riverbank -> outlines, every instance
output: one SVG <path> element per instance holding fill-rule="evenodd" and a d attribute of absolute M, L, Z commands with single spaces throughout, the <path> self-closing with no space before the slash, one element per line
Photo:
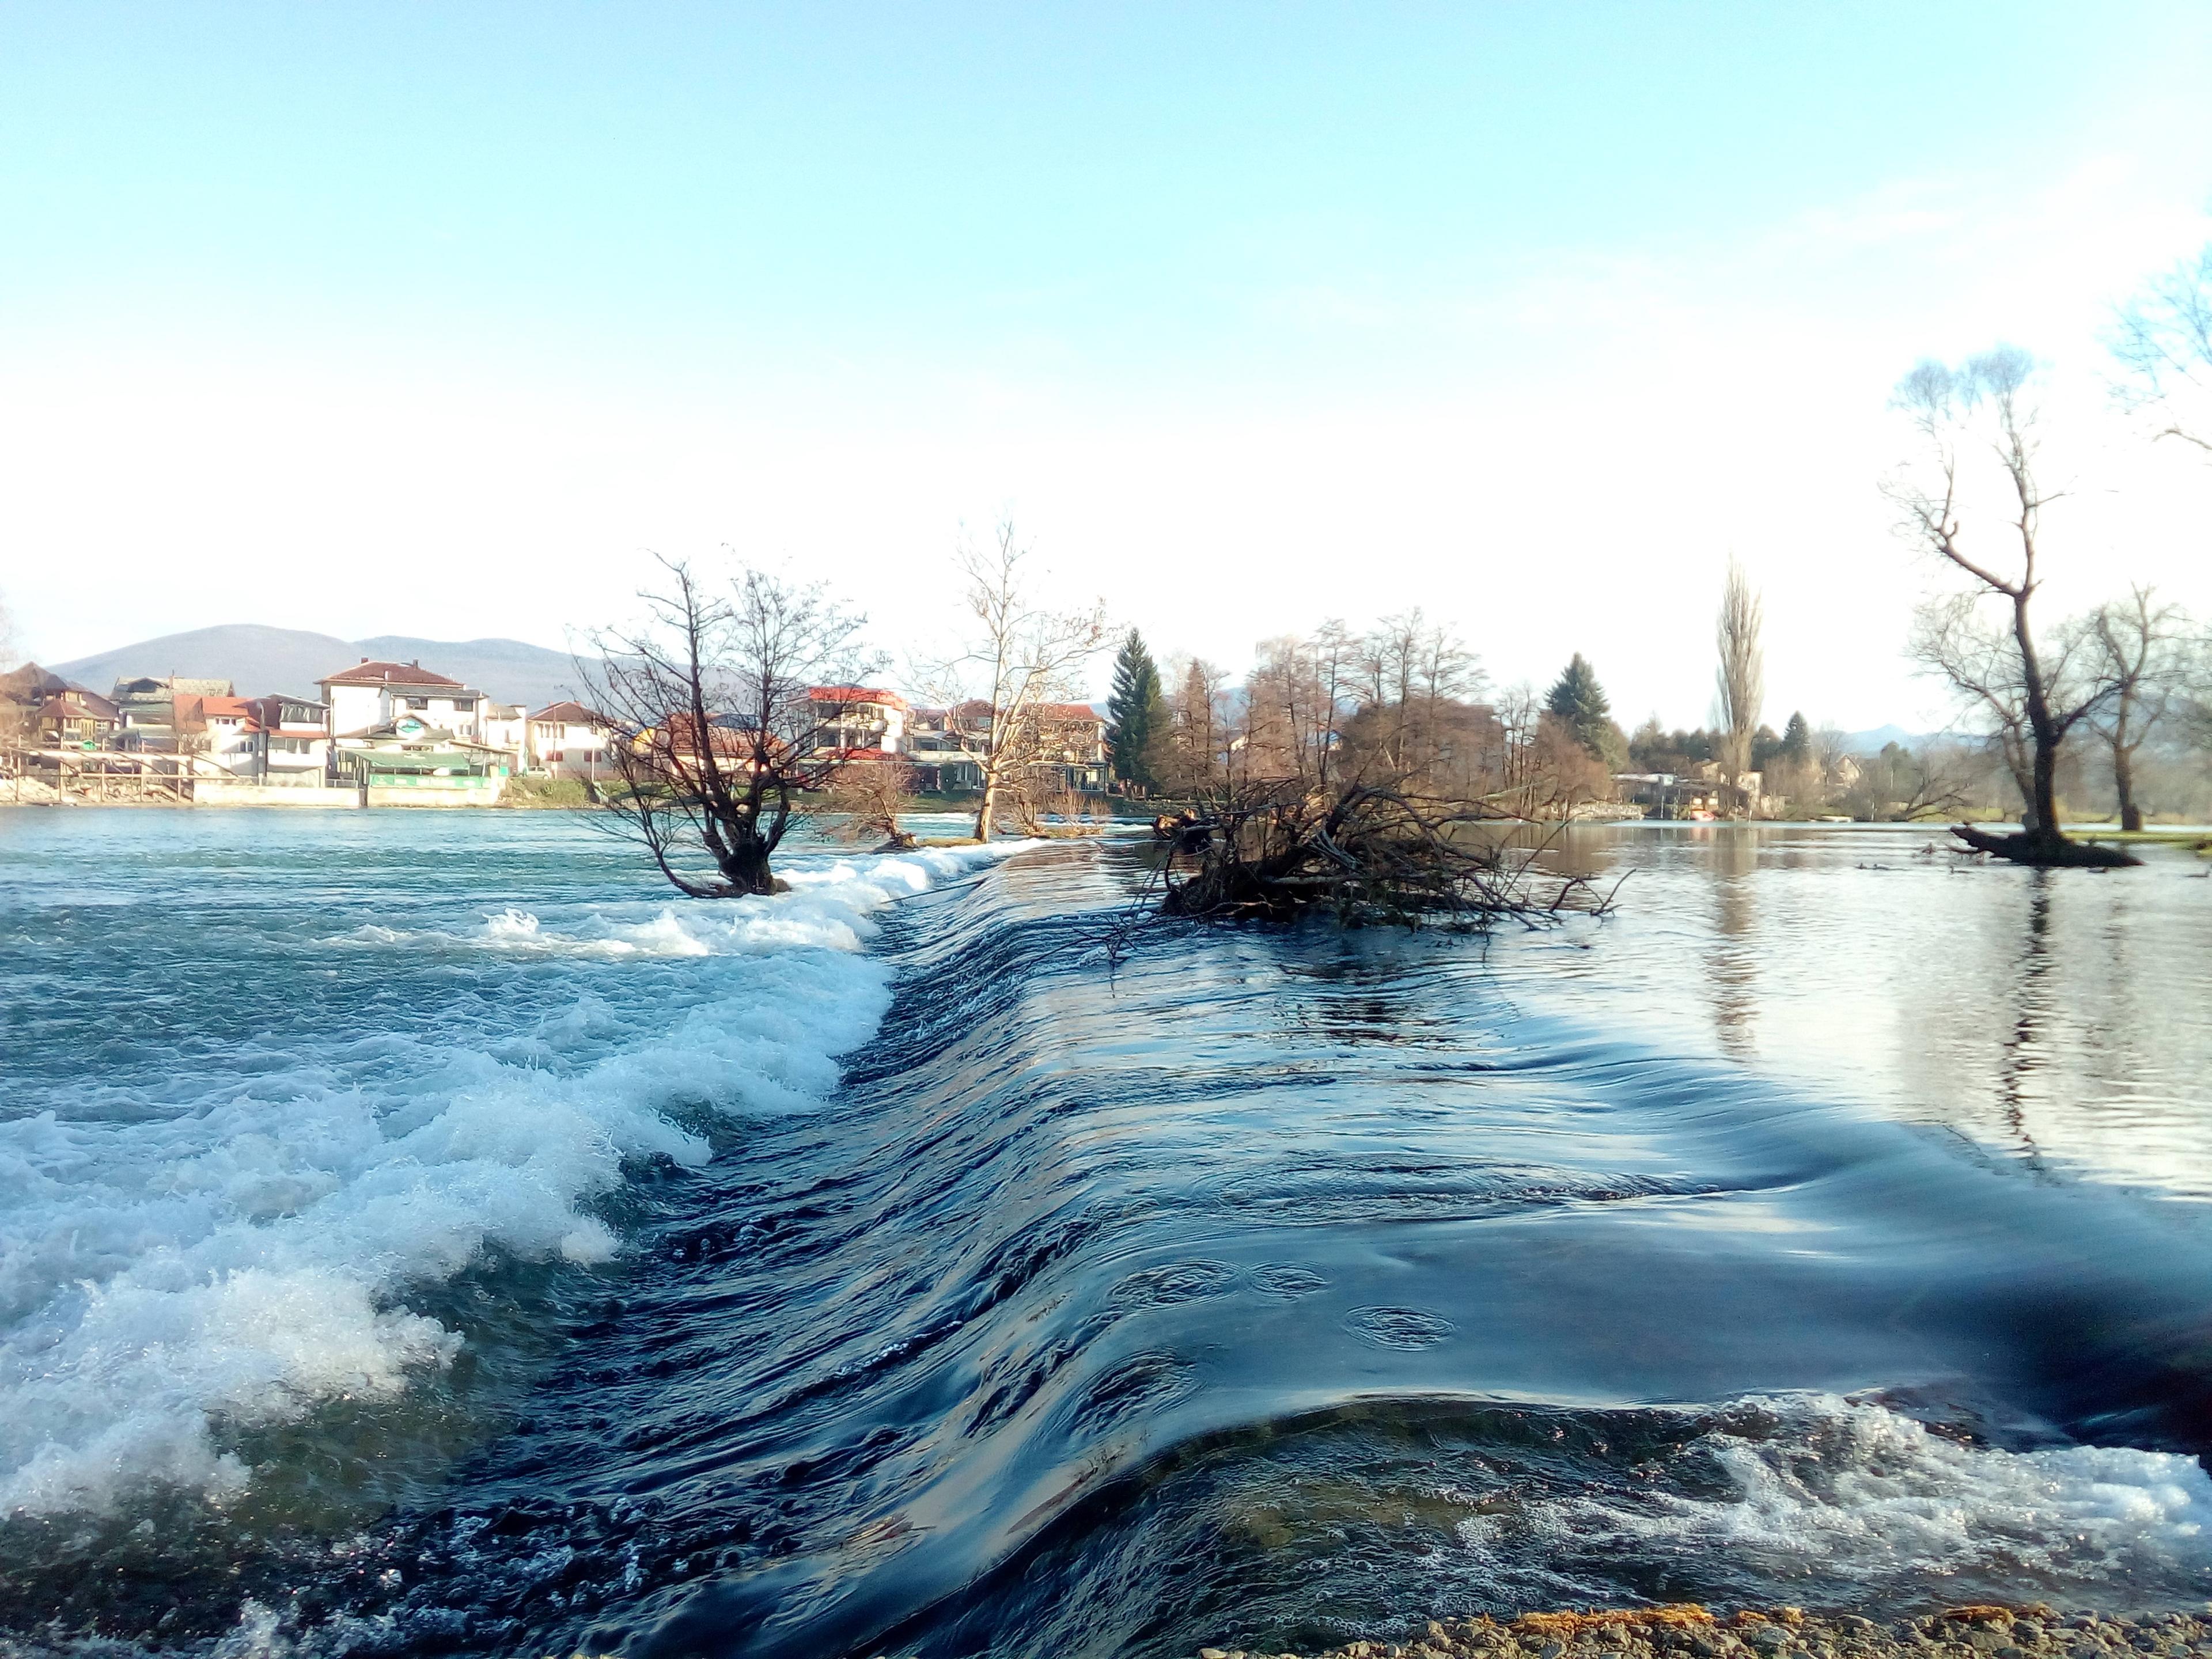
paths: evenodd
<path fill-rule="evenodd" d="M 2212 1653 L 2212 1626 L 2206 1618 L 2176 1613 L 2128 1618 L 2087 1613 L 2064 1615 L 2039 1602 L 2014 1607 L 1976 1603 L 1887 1623 L 1854 1615 L 1814 1615 L 1788 1606 L 1742 1611 L 1723 1620 L 1692 1603 L 1619 1612 L 1529 1613 L 1506 1624 L 1490 1620 L 1433 1620 L 1401 1641 L 1358 1640 L 1317 1653 L 1311 1659 L 1561 1659 L 1586 1655 L 1594 1659 L 1655 1659 L 1675 1654 L 1702 1659 L 1870 1659 L 1908 1654 L 1920 1659 L 2036 1659 L 2040 1655 L 2076 1659 Z M 1304 1659 L 1300 1655 L 1208 1647 L 1199 1650 L 1199 1659 Z"/>

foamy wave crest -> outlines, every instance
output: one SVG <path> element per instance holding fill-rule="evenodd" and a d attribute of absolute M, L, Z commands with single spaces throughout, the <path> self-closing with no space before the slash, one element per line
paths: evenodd
<path fill-rule="evenodd" d="M 1726 1559 L 1768 1581 L 1810 1578 L 1881 1592 L 1930 1575 L 2067 1589 L 2112 1584 L 2149 1595 L 2156 1584 L 2197 1582 L 2212 1565 L 2212 1481 L 2192 1457 L 2122 1448 L 2073 1447 L 2018 1453 L 1959 1443 L 1891 1410 L 1826 1395 L 1746 1400 L 1668 1462 L 1686 1479 L 1629 1499 L 1616 1492 L 1590 1492 L 1532 1504 L 1519 1523 L 1588 1556 L 1613 1553 Z M 1461 1537 L 1480 1556 L 1502 1544 L 1506 1526 L 1485 1516 L 1462 1524 Z"/>
<path fill-rule="evenodd" d="M 283 1066 L 178 1078 L 168 1098 L 126 1102 L 96 1121 L 70 1121 L 50 1111 L 0 1124 L 0 1515 L 105 1509 L 148 1485 L 185 1486 L 219 1499 L 244 1489 L 252 1473 L 222 1445 L 234 1431 L 297 1419 L 334 1401 L 392 1399 L 459 1352 L 460 1335 L 404 1304 L 410 1288 L 452 1276 L 494 1251 L 526 1259 L 604 1262 L 619 1246 L 592 1204 L 621 1181 L 625 1160 L 705 1161 L 709 1146 L 677 1109 L 785 1110 L 817 1104 L 838 1085 L 837 1057 L 868 1040 L 890 1005 L 887 971 L 860 952 L 885 905 L 1012 851 L 1013 845 L 834 863 L 794 876 L 792 890 L 769 899 L 678 907 L 601 907 L 550 924 L 515 909 L 490 916 L 473 935 L 361 929 L 342 942 L 363 952 L 435 948 L 602 957 L 724 957 L 707 997 L 663 1019 L 625 1018 L 588 994 L 495 1042 L 478 1023 L 442 1026 L 434 1010 L 408 1031 L 295 1044 Z"/>

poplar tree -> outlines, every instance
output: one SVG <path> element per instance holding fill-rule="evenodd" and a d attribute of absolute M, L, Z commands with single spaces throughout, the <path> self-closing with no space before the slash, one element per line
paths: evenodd
<path fill-rule="evenodd" d="M 1115 776 L 1148 787 L 1158 787 L 1152 761 L 1152 744 L 1167 729 L 1169 716 L 1158 671 L 1138 630 L 1131 628 L 1115 658 L 1108 708 L 1111 761 Z"/>
<path fill-rule="evenodd" d="M 1729 810 L 1748 809 L 1750 802 L 1741 793 L 1741 777 L 1755 764 L 1755 744 L 1764 695 L 1763 653 L 1760 643 L 1762 605 L 1740 565 L 1731 558 L 1716 630 L 1719 658 L 1717 682 L 1721 757 L 1729 797 Z"/>

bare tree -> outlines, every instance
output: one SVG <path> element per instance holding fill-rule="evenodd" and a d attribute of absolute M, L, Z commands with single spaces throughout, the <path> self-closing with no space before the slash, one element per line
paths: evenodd
<path fill-rule="evenodd" d="M 2000 838 L 1960 825 L 1953 832 L 1978 849 L 2026 863 L 2045 865 L 2133 863 L 2127 855 L 2069 842 L 2057 825 L 2056 778 L 2061 751 L 2070 730 L 2092 713 L 2103 694 L 2094 688 L 2073 695 L 2042 658 L 2031 623 L 2031 603 L 2040 584 L 2039 538 L 2042 511 L 2056 495 L 2045 492 L 2036 476 L 2035 412 L 2027 397 L 2033 362 L 2017 348 L 2000 347 L 1956 368 L 1930 361 L 1919 364 L 1899 384 L 1895 399 L 1923 440 L 1923 457 L 1885 483 L 1885 491 L 1905 514 L 1900 528 L 1929 553 L 1970 580 L 1974 598 L 2002 604 L 2010 643 L 1996 672 L 2016 690 L 2029 750 L 2021 834 Z M 1964 470 L 1984 442 L 2000 476 L 2009 552 L 1984 552 L 1966 528 L 1966 515 L 1975 509 Z M 1990 688 L 1954 677 L 1950 659 L 1930 662 L 1966 697 L 1987 702 Z"/>
<path fill-rule="evenodd" d="M 915 838 L 899 826 L 899 814 L 911 807 L 915 775 L 912 768 L 895 757 L 886 756 L 880 759 L 854 760 L 842 766 L 830 780 L 822 805 L 824 811 L 843 815 L 840 832 L 848 841 L 877 840 L 881 852 L 904 850 L 915 847 Z"/>
<path fill-rule="evenodd" d="M 2136 585 L 2125 600 L 2109 602 L 2092 612 L 2085 625 L 2094 657 L 2094 672 L 2106 696 L 2090 720 L 2108 748 L 2124 830 L 2141 830 L 2143 817 L 2135 794 L 2135 763 L 2139 750 L 2166 718 L 2178 697 L 2185 694 L 2184 643 L 2188 618 L 2178 605 L 2156 603 L 2153 588 Z"/>
<path fill-rule="evenodd" d="M 1328 748 L 1335 729 L 1337 711 L 1321 670 L 1320 653 L 1314 641 L 1291 635 L 1261 641 L 1245 686 L 1244 760 L 1248 775 L 1257 778 L 1314 780 L 1327 763 Z"/>
<path fill-rule="evenodd" d="M 2022 803 L 2033 802 L 2035 793 L 2034 746 L 2018 654 L 2010 634 L 1985 614 L 1981 593 L 1965 592 L 1930 597 L 1916 608 L 1906 653 L 1923 672 L 1943 680 L 1966 702 L 1983 742 L 2002 762 Z M 2079 633 L 2071 629 L 2060 635 L 2069 701 L 2075 696 Z"/>
<path fill-rule="evenodd" d="M 1249 754 L 1245 733 L 1237 731 L 1230 679 L 1225 670 L 1200 658 L 1178 658 L 1171 663 L 1169 677 L 1175 685 L 1167 699 L 1170 718 L 1162 763 L 1164 781 L 1174 794 L 1188 798 L 1227 782 L 1234 763 Z"/>
<path fill-rule="evenodd" d="M 1406 773 L 1413 752 L 1426 746 L 1425 730 L 1436 725 L 1445 706 L 1475 692 L 1482 682 L 1477 659 L 1449 630 L 1432 623 L 1418 608 L 1383 619 L 1361 641 L 1356 659 L 1354 687 L 1382 766 L 1394 773 Z"/>
<path fill-rule="evenodd" d="M 1723 751 L 1722 768 L 1732 808 L 1745 798 L 1741 779 L 1751 769 L 1753 737 L 1758 728 L 1764 699 L 1763 655 L 1760 641 L 1762 604 L 1737 562 L 1731 557 L 1717 626 L 1719 659 L 1716 674 Z"/>
<path fill-rule="evenodd" d="M 728 897 L 775 891 L 770 859 L 799 813 L 799 796 L 823 786 L 840 757 L 817 752 L 811 690 L 823 683 L 851 683 L 879 665 L 860 659 L 854 641 L 866 620 L 832 601 L 820 585 L 793 586 L 754 568 L 742 569 L 725 595 L 707 586 L 686 562 L 662 560 L 668 577 L 660 592 L 641 592 L 647 616 L 635 626 L 591 632 L 592 659 L 577 659 L 575 669 L 590 700 L 613 728 L 609 754 L 617 786 L 602 794 L 608 821 L 645 848 L 667 880 L 691 897 Z M 703 851 L 715 873 L 700 872 L 692 860 Z"/>
<path fill-rule="evenodd" d="M 0 774 L 19 776 L 25 765 L 23 752 L 28 749 L 33 727 L 33 714 L 28 685 L 23 687 L 19 696 L 15 686 L 0 683 Z M 0 675 L 9 675 L 20 661 L 12 615 L 3 595 L 0 595 Z"/>
<path fill-rule="evenodd" d="M 1501 726 L 1501 770 L 1504 787 L 1509 793 L 1525 795 L 1534 776 L 1536 744 L 1544 708 L 1542 700 L 1534 685 L 1524 680 L 1507 688 L 1497 699 L 1494 710 Z M 1533 800 L 1524 800 L 1520 810 L 1522 816 L 1533 816 Z"/>
<path fill-rule="evenodd" d="M 1050 705 L 1075 699 L 1085 665 L 1105 644 L 1106 622 L 1103 604 L 1063 612 L 1048 609 L 1031 592 L 1023 566 L 1030 554 L 1010 522 L 1000 525 L 989 549 L 964 548 L 958 560 L 967 586 L 964 598 L 976 630 L 963 651 L 936 672 L 949 703 L 968 690 L 975 705 L 973 757 L 982 775 L 983 786 L 975 823 L 976 839 L 988 841 L 1002 804 L 1057 745 L 1052 722 L 1042 713 Z"/>
<path fill-rule="evenodd" d="M 1893 742 L 1863 762 L 1844 801 L 1853 816 L 1862 821 L 1908 823 L 1954 815 L 1966 805 L 1970 793 L 1968 776 L 1957 755 L 1929 744 L 1916 752 Z"/>
<path fill-rule="evenodd" d="M 2115 390 L 2124 406 L 2149 416 L 2155 438 L 2172 437 L 2212 454 L 2212 245 L 2150 283 L 2121 311 L 2110 346 L 2124 373 Z"/>
<path fill-rule="evenodd" d="M 2182 654 L 2181 691 L 2174 714 L 2183 742 L 2202 755 L 2212 755 L 2212 629 L 2204 630 L 2185 646 Z"/>
<path fill-rule="evenodd" d="M 1305 637 L 1288 635 L 1261 642 L 1256 663 L 1247 680 L 1243 702 L 1243 768 L 1248 777 L 1295 780 L 1325 785 L 1341 758 L 1343 727 L 1358 702 L 1354 689 L 1366 642 L 1353 635 L 1340 621 L 1331 619 Z"/>

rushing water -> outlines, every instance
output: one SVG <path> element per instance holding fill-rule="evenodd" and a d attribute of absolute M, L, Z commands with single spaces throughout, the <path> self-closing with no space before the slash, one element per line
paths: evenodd
<path fill-rule="evenodd" d="M 2212 881 L 2179 852 L 2115 875 L 1971 866 L 1903 832 L 1669 828 L 1577 832 L 1550 856 L 1630 876 L 1614 919 L 1493 938 L 1153 927 L 1111 965 L 1099 948 L 1146 856 L 1127 842 L 872 859 L 800 852 L 790 894 L 738 905 L 672 902 L 618 846 L 562 815 L 80 811 L 0 814 L 0 1619 L 18 1646 L 261 1651 L 1176 1655 L 1209 1640 L 1283 1647 L 1395 1628 L 1409 1616 L 1653 1597 L 1896 1607 L 1992 1595 L 2140 1608 L 2212 1595 Z"/>

